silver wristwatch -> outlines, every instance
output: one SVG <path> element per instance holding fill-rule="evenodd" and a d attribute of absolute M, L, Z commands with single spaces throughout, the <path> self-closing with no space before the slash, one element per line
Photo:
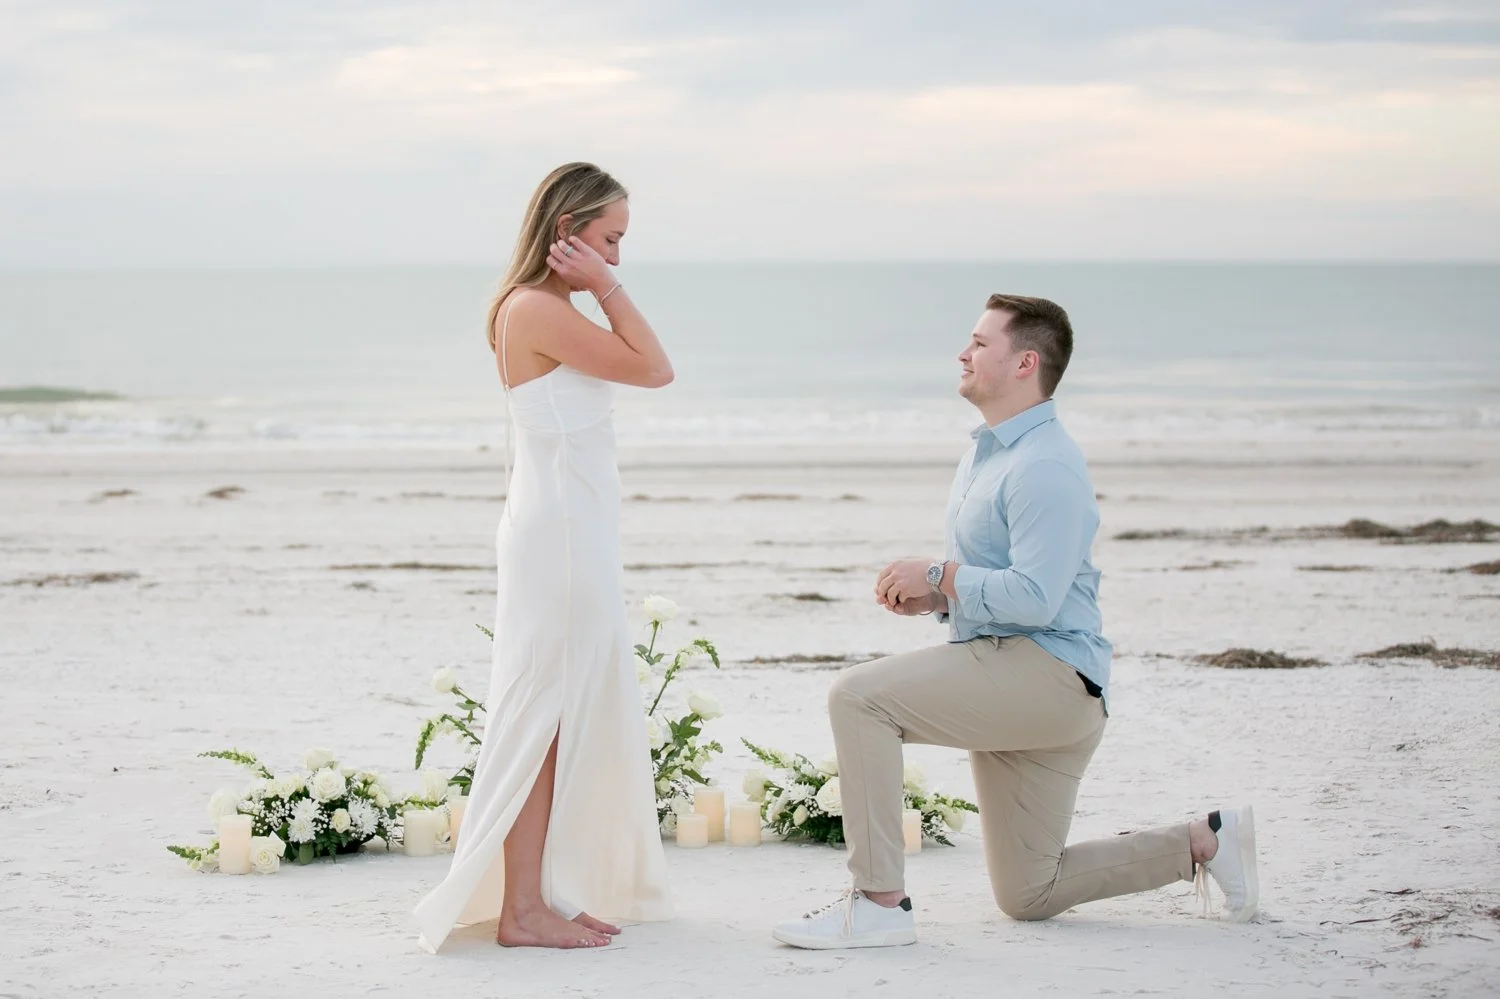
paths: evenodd
<path fill-rule="evenodd" d="M 926 579 L 934 594 L 941 593 L 941 587 L 947 559 L 939 559 L 931 563 L 926 571 Z"/>

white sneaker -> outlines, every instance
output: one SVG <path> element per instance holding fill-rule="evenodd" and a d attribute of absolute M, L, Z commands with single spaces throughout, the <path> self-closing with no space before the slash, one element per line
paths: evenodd
<path fill-rule="evenodd" d="M 1225 897 L 1223 916 L 1233 922 L 1249 922 L 1258 912 L 1259 891 L 1253 811 L 1249 805 L 1239 808 L 1219 811 L 1220 827 L 1217 831 L 1218 847 L 1213 859 L 1199 865 L 1195 878 L 1195 890 L 1202 902 L 1204 915 L 1210 915 L 1210 897 L 1205 875 L 1211 876 Z"/>
<path fill-rule="evenodd" d="M 803 949 L 834 949 L 894 946 L 915 944 L 916 936 L 910 898 L 903 899 L 898 907 L 886 907 L 869 900 L 860 890 L 850 888 L 837 900 L 798 919 L 780 923 L 774 929 L 772 935 L 779 942 Z"/>

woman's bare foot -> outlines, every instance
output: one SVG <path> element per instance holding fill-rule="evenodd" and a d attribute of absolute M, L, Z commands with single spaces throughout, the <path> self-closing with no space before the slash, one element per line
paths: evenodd
<path fill-rule="evenodd" d="M 496 939 L 500 945 L 508 947 L 537 947 L 561 949 L 589 948 L 607 945 L 611 940 L 610 936 L 597 932 L 586 926 L 566 919 L 544 906 L 532 908 L 508 907 L 502 912 Z"/>
<path fill-rule="evenodd" d="M 586 913 L 581 913 L 572 921 L 582 926 L 597 933 L 613 936 L 621 933 L 620 928 L 611 924 L 595 918 Z"/>

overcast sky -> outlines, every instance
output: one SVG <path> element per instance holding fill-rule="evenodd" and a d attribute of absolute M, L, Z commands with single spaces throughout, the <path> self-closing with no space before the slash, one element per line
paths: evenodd
<path fill-rule="evenodd" d="M 508 254 L 525 198 L 547 169 L 571 158 L 598 161 L 632 188 L 634 220 L 624 253 L 635 260 L 947 258 L 1016 259 L 1500 258 L 1500 2 L 1389 3 L 1378 0 L 1052 0 L 1048 2 L 655 2 L 639 0 L 458 3 L 444 0 L 130 0 L 0 3 L 0 266 L 498 263 Z"/>

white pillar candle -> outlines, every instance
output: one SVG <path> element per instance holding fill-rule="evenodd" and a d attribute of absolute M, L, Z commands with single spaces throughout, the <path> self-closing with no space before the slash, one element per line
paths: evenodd
<path fill-rule="evenodd" d="M 454 799 L 448 803 L 449 815 L 449 845 L 452 850 L 457 851 L 458 840 L 460 829 L 465 816 L 468 799 L 466 796 Z"/>
<path fill-rule="evenodd" d="M 219 843 L 218 866 L 221 873 L 237 875 L 249 874 L 250 869 L 250 842 L 252 831 L 252 821 L 250 815 L 234 814 L 221 817 L 218 824 Z"/>
<path fill-rule="evenodd" d="M 677 846 L 685 848 L 701 848 L 707 846 L 709 835 L 708 817 L 701 814 L 693 813 L 678 817 L 676 832 Z"/>
<path fill-rule="evenodd" d="M 435 809 L 407 809 L 403 816 L 403 846 L 405 855 L 412 857 L 430 856 L 436 854 L 438 834 L 443 813 Z"/>
<path fill-rule="evenodd" d="M 922 813 L 914 809 L 907 809 L 902 812 L 903 827 L 904 853 L 908 855 L 919 853 L 922 847 Z"/>
<path fill-rule="evenodd" d="M 695 789 L 693 807 L 695 813 L 705 816 L 707 822 L 708 842 L 722 842 L 725 838 L 725 792 L 722 787 L 700 786 Z"/>
<path fill-rule="evenodd" d="M 762 841 L 762 825 L 759 805 L 746 802 L 731 805 L 729 818 L 728 841 L 731 846 L 759 846 Z"/>

